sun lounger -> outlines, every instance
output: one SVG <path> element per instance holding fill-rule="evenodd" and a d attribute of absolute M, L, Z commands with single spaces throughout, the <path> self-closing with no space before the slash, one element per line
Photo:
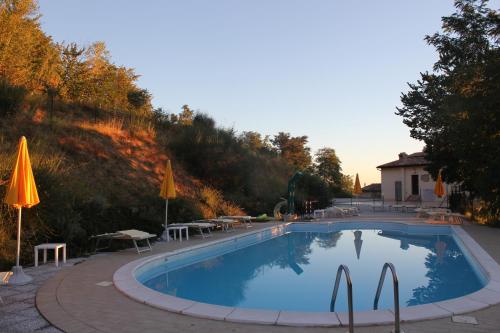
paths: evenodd
<path fill-rule="evenodd" d="M 426 223 L 433 224 L 461 224 L 463 223 L 461 214 L 459 214 L 448 212 L 428 212 L 429 218 L 426 222 Z"/>
<path fill-rule="evenodd" d="M 432 215 L 433 214 L 450 214 L 451 212 L 449 209 L 445 208 L 417 208 L 414 210 L 417 214 L 416 217 L 428 217 Z"/>
<path fill-rule="evenodd" d="M 169 226 L 186 226 L 190 229 L 197 231 L 202 237 L 203 238 L 211 237 L 211 229 L 215 227 L 216 225 L 212 223 L 206 222 L 210 220 L 197 220 L 197 221 L 186 223 L 179 223 L 169 224 Z"/>
<path fill-rule="evenodd" d="M 238 221 L 242 223 L 247 228 L 249 228 L 253 226 L 252 223 L 252 217 L 250 216 L 220 216 L 219 219 L 230 219 Z"/>
<path fill-rule="evenodd" d="M 345 212 L 345 215 L 350 216 L 357 216 L 359 215 L 359 211 L 357 207 L 338 207 L 341 209 Z"/>
<path fill-rule="evenodd" d="M 224 218 L 216 218 L 212 219 L 208 219 L 204 220 L 214 224 L 218 227 L 220 227 L 223 231 L 228 232 L 233 231 L 229 229 L 234 229 L 234 224 L 237 223 L 238 223 L 238 221 L 234 219 Z"/>
<path fill-rule="evenodd" d="M 152 249 L 149 239 L 158 237 L 156 235 L 141 231 L 139 230 L 132 229 L 128 230 L 124 230 L 113 233 L 108 233 L 97 235 L 90 237 L 92 239 L 96 239 L 96 243 L 95 252 L 110 247 L 112 240 L 132 240 L 133 244 L 137 251 L 137 253 L 141 253 L 147 251 L 151 251 Z M 102 240 L 108 240 L 107 246 L 103 247 L 99 247 L 99 242 Z M 147 245 L 143 247 L 139 247 L 137 243 L 139 241 L 146 241 Z"/>
<path fill-rule="evenodd" d="M 344 217 L 345 215 L 345 211 L 339 208 L 334 206 L 335 207 L 330 207 L 325 209 L 324 213 L 324 217 L 328 218 L 337 217 Z"/>

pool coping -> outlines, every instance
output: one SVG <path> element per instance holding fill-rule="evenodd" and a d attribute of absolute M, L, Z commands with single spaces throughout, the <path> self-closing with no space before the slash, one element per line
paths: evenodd
<path fill-rule="evenodd" d="M 152 261 L 173 255 L 201 248 L 275 228 L 284 228 L 292 222 L 282 225 L 272 226 L 261 230 L 248 232 L 209 242 L 135 260 L 119 268 L 113 275 L 113 281 L 116 288 L 125 295 L 141 303 L 172 312 L 201 318 L 234 322 L 273 325 L 296 326 L 309 326 L 316 327 L 320 326 L 335 327 L 348 325 L 348 314 L 344 312 L 299 312 L 272 310 L 264 310 L 222 306 L 198 302 L 168 295 L 153 290 L 141 284 L 134 276 L 135 270 Z M 452 225 L 450 227 L 479 265 L 488 281 L 483 288 L 475 292 L 458 298 L 427 304 L 401 308 L 400 313 L 401 322 L 409 322 L 442 318 L 480 310 L 500 303 L 500 265 L 469 235 L 460 226 Z M 390 310 L 372 310 L 370 311 L 355 311 L 354 316 L 354 326 L 386 325 L 394 323 L 394 312 Z M 332 221 L 313 222 L 319 224 L 353 223 L 353 220 L 336 220 Z M 413 223 L 406 221 L 389 221 L 395 223 L 409 225 L 423 225 L 420 223 Z M 424 225 L 429 228 L 442 227 L 442 225 Z"/>

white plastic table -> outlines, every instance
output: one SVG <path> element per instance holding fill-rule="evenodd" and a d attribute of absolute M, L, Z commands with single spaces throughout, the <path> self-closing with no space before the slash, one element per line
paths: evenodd
<path fill-rule="evenodd" d="M 186 240 L 189 240 L 189 237 L 188 226 L 167 226 L 167 241 L 171 240 L 170 239 L 170 230 L 173 230 L 174 232 L 174 240 L 178 239 L 177 238 L 177 230 L 179 233 L 179 238 L 180 242 L 182 242 L 183 234 L 182 236 L 182 231 L 185 230 L 186 238 Z"/>
<path fill-rule="evenodd" d="M 47 261 L 47 250 L 52 249 L 50 250 L 54 250 L 55 264 L 57 268 L 59 265 L 59 249 L 61 249 L 62 247 L 63 253 L 63 263 L 66 263 L 66 244 L 64 243 L 44 243 L 46 244 L 41 244 L 34 247 L 35 261 L 35 267 L 39 266 L 38 265 L 38 250 L 42 250 L 43 248 L 43 262 L 46 263 Z"/>

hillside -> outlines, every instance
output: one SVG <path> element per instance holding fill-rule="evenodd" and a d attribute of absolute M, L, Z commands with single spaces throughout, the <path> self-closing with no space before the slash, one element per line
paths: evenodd
<path fill-rule="evenodd" d="M 134 227 L 160 234 L 165 204 L 158 195 L 161 180 L 167 159 L 172 159 L 178 199 L 170 201 L 170 221 L 180 222 L 198 218 L 213 217 L 217 214 L 241 214 L 245 213 L 233 204 L 224 200 L 219 192 L 186 172 L 183 168 L 158 140 L 154 126 L 139 126 L 134 130 L 124 129 L 124 120 L 119 118 L 99 119 L 90 119 L 77 110 L 56 112 L 51 121 L 44 109 L 38 108 L 34 111 L 25 110 L 12 117 L 0 119 L 0 182 L 0 196 L 3 197 L 14 161 L 18 138 L 23 135 L 27 137 L 32 163 L 41 201 L 39 205 L 25 211 L 23 218 L 25 230 L 23 234 L 26 259 L 31 255 L 30 245 L 42 241 L 65 241 L 72 245 L 72 252 L 82 253 L 89 250 L 88 237 L 93 234 L 114 231 L 121 228 Z M 0 212 L 0 248 L 2 255 L 9 254 L 4 260 L 11 261 L 15 252 L 15 212 L 3 206 Z"/>

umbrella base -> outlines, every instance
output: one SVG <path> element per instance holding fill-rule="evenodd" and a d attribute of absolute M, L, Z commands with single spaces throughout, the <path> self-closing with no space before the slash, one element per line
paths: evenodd
<path fill-rule="evenodd" d="M 30 276 L 25 274 L 22 268 L 22 266 L 16 266 L 12 267 L 12 273 L 13 273 L 10 277 L 7 283 L 9 285 L 23 285 L 31 282 L 34 279 Z"/>

